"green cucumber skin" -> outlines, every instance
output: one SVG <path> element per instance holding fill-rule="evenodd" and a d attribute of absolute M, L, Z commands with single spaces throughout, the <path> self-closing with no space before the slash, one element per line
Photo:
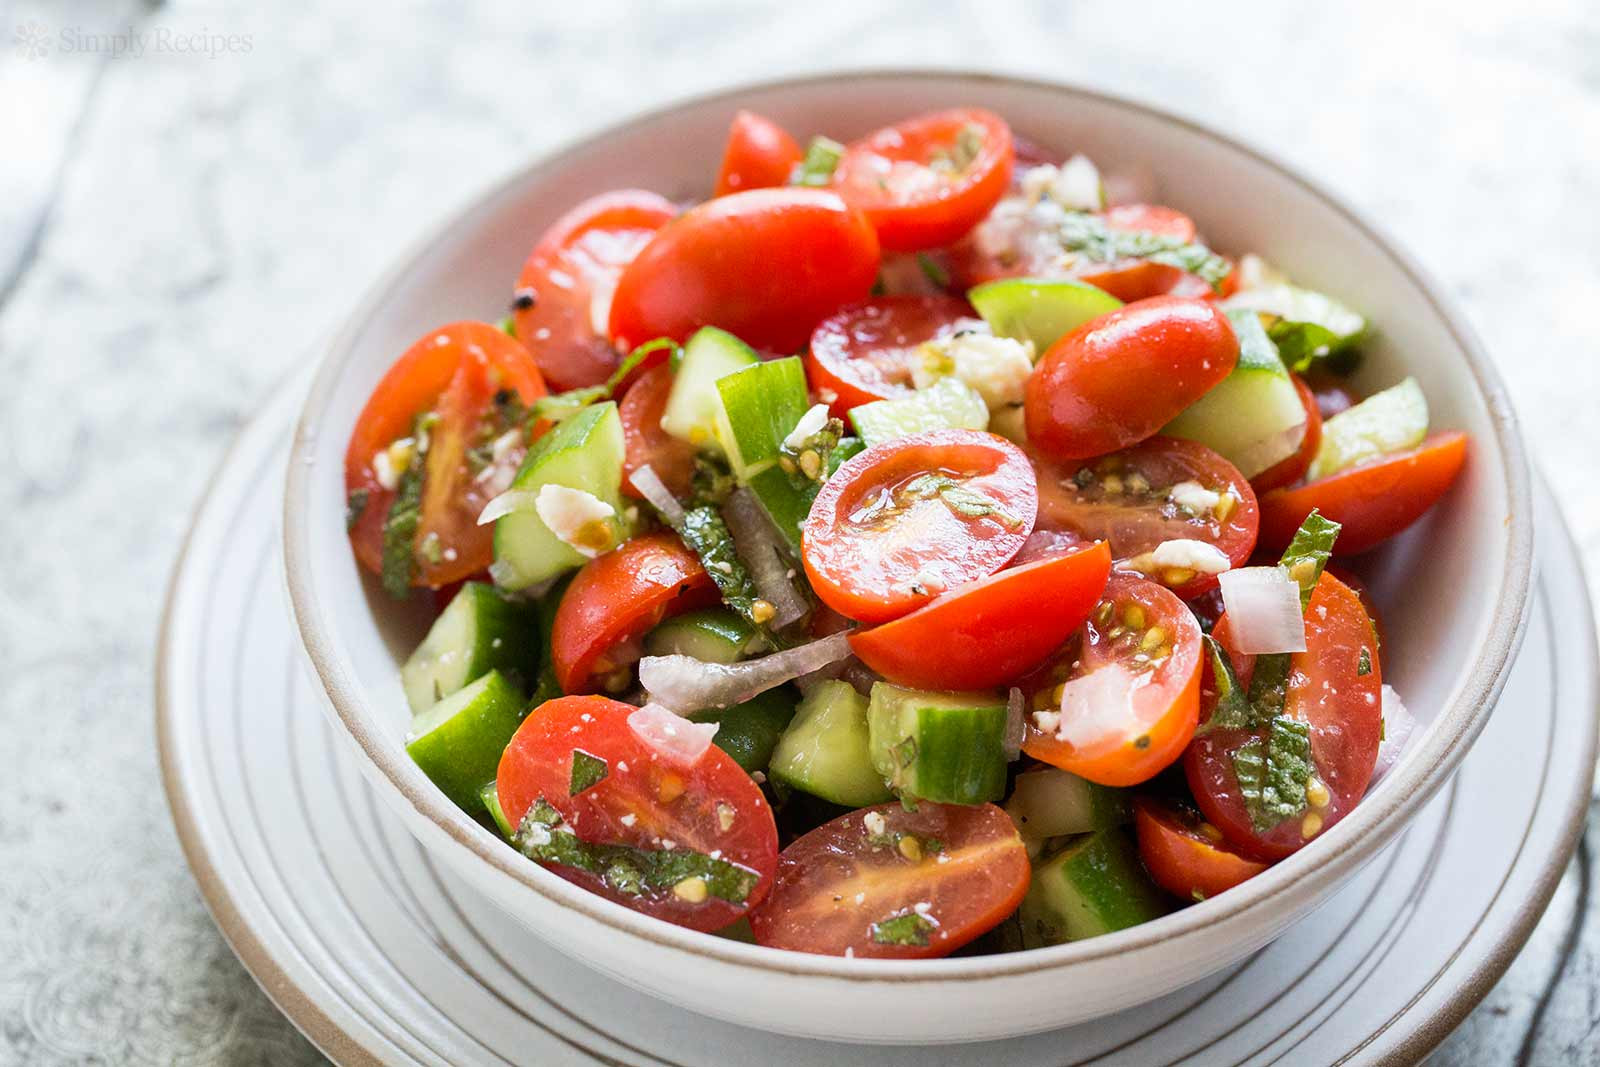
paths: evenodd
<path fill-rule="evenodd" d="M 987 695 L 919 692 L 880 682 L 873 686 L 868 715 L 870 745 L 875 768 L 903 799 L 970 805 L 1001 799 L 1005 792 L 1008 762 L 1003 751 L 1008 708 Z M 908 743 L 912 748 L 906 761 Z"/>
<path fill-rule="evenodd" d="M 747 482 L 752 475 L 778 459 L 782 443 L 809 408 L 806 381 L 800 357 L 787 357 L 756 364 L 718 378 L 715 383 L 720 402 L 719 435 L 726 450 L 733 473 L 742 482 Z"/>
<path fill-rule="evenodd" d="M 1019 911 L 1025 947 L 1041 947 L 1088 938 L 1135 926 L 1159 917 L 1168 911 L 1166 900 L 1144 872 L 1133 844 L 1125 831 L 1114 827 L 1075 839 L 1067 848 L 1035 866 L 1032 882 Z"/>
<path fill-rule="evenodd" d="M 521 684 L 530 683 L 539 673 L 542 649 L 540 631 L 532 611 L 506 599 L 487 583 L 467 581 L 435 621 L 427 635 L 401 669 L 401 678 L 412 713 L 421 714 L 437 702 L 492 670 L 500 670 Z M 466 628 L 465 645 L 461 644 L 461 629 Z"/>
<path fill-rule="evenodd" d="M 1314 481 L 1386 455 L 1416 448 L 1428 434 L 1429 414 L 1426 396 L 1414 378 L 1409 377 L 1324 420 L 1322 444 L 1306 475 L 1306 481 Z"/>
<path fill-rule="evenodd" d="M 718 607 L 685 613 L 665 620 L 648 633 L 644 640 L 645 652 L 650 655 L 686 655 L 704 662 L 730 664 L 739 661 L 756 636 L 755 628 L 733 612 Z"/>
<path fill-rule="evenodd" d="M 1055 837 L 1081 834 L 1128 824 L 1133 820 L 1128 791 L 1100 785 L 1054 767 L 1043 767 L 1018 774 L 1013 785 L 1012 794 L 1005 807 L 1023 837 L 1038 841 Z"/>
<path fill-rule="evenodd" d="M 850 413 L 851 422 L 867 447 L 922 431 L 948 428 L 987 429 L 990 414 L 981 396 L 958 379 L 945 377 L 931 386 L 904 396 L 857 405 Z"/>
<path fill-rule="evenodd" d="M 719 728 L 712 742 L 729 755 L 748 773 L 768 770 L 777 743 L 796 714 L 796 697 L 785 686 L 758 695 L 750 700 L 727 708 L 707 709 L 689 715 L 692 722 L 718 722 Z"/>
<path fill-rule="evenodd" d="M 803 550 L 801 531 L 815 497 L 815 490 L 807 491 L 796 487 L 790 477 L 780 467 L 772 466 L 751 477 L 746 484 L 783 538 L 786 546 L 795 559 L 801 558 Z"/>
<path fill-rule="evenodd" d="M 662 417 L 662 430 L 699 447 L 711 445 L 715 440 L 718 403 L 715 383 L 720 377 L 759 362 L 759 357 L 750 347 L 733 335 L 714 327 L 704 327 L 692 335 L 682 350 L 683 354 Z"/>
<path fill-rule="evenodd" d="M 482 795 L 483 785 L 496 777 L 501 756 L 522 721 L 528 705 L 522 693 L 497 671 L 492 671 L 413 719 L 413 732 L 405 747 L 415 762 L 452 801 L 472 815 L 484 810 Z"/>
<path fill-rule="evenodd" d="M 487 812 L 498 830 L 507 841 L 511 841 L 514 831 L 509 822 L 499 801 L 496 781 L 492 781 L 483 787 L 480 793 L 480 797 L 483 807 Z"/>
<path fill-rule="evenodd" d="M 1034 343 L 1036 355 L 1040 355 L 1063 336 L 1087 322 L 1122 306 L 1121 301 L 1096 287 L 1069 279 L 1010 278 L 981 284 L 968 291 L 968 300 L 997 335 Z"/>
<path fill-rule="evenodd" d="M 826 681 L 817 684 L 803 700 L 772 753 L 768 773 L 773 779 L 827 801 L 849 807 L 863 807 L 891 800 L 894 795 L 874 768 L 869 748 L 868 702 L 846 682 Z"/>

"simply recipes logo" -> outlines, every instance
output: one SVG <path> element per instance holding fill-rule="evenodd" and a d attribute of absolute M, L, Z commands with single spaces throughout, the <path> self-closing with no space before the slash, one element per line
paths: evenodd
<path fill-rule="evenodd" d="M 52 55 L 99 55 L 111 58 L 140 58 L 151 55 L 214 58 L 224 55 L 250 53 L 254 46 L 253 34 L 221 33 L 204 26 L 190 29 L 164 25 L 135 30 L 130 28 L 110 32 L 89 30 L 79 26 L 62 27 L 57 33 L 35 20 L 25 20 L 14 27 L 12 39 L 16 55 L 29 60 L 43 60 Z"/>

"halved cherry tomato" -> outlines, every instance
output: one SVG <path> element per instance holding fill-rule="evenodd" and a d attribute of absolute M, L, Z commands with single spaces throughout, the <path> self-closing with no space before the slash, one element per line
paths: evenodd
<path fill-rule="evenodd" d="M 803 562 L 814 591 L 824 603 L 848 617 L 867 622 L 884 622 L 905 614 L 949 590 L 996 572 L 1018 551 L 1033 527 L 1038 503 L 1033 472 L 1024 453 L 1005 439 L 979 430 L 946 429 L 918 433 L 873 446 L 846 462 L 822 487 L 803 527 Z"/>
<path fill-rule="evenodd" d="M 600 384 L 614 371 L 621 358 L 607 331 L 612 295 L 623 269 L 663 224 L 678 214 L 674 204 L 657 194 L 642 190 L 620 190 L 591 197 L 564 215 L 541 236 L 519 274 L 513 312 L 517 336 L 534 356 L 551 387 L 558 391 Z"/>
<path fill-rule="evenodd" d="M 1025 896 L 1031 875 L 1025 846 L 1008 816 L 996 805 L 956 806 L 922 802 L 912 812 L 895 803 L 849 812 L 804 835 L 780 854 L 774 891 L 751 916 L 751 926 L 759 945 L 825 955 L 899 959 L 943 957 L 987 931 L 1011 914 Z"/>
<path fill-rule="evenodd" d="M 1104 591 L 1111 564 L 1110 548 L 1101 542 L 1049 559 L 1006 570 L 946 593 L 925 606 L 891 622 L 851 635 L 851 648 L 864 663 L 893 682 L 913 688 L 940 690 L 979 690 L 1007 684 L 1044 662 L 1088 617 Z"/>
<path fill-rule="evenodd" d="M 1142 572 L 1171 587 L 1181 599 L 1190 599 L 1217 585 L 1217 578 L 1185 568 L 1157 566 L 1148 556 L 1165 540 L 1200 540 L 1224 552 L 1233 567 L 1246 563 L 1257 541 L 1258 503 L 1248 481 L 1224 457 L 1196 442 L 1157 436 L 1129 449 L 1083 463 L 1054 463 L 1030 449 L 1037 473 L 1040 530 L 1066 530 L 1084 538 L 1108 541 L 1119 568 Z M 1171 499 L 1172 487 L 1193 482 L 1221 497 L 1209 511 L 1197 512 Z"/>
<path fill-rule="evenodd" d="M 1366 582 L 1358 575 L 1347 567 L 1331 562 L 1325 570 L 1350 588 L 1357 596 L 1372 622 L 1378 647 L 1382 648 L 1386 639 L 1386 630 L 1374 596 Z"/>
<path fill-rule="evenodd" d="M 627 347 L 665 335 L 681 342 L 702 325 L 717 325 L 755 347 L 776 352 L 798 352 L 819 320 L 870 293 L 879 265 L 879 243 L 867 218 L 828 189 L 756 189 L 719 197 L 691 209 L 660 231 L 621 275 L 611 307 L 610 334 Z"/>
<path fill-rule="evenodd" d="M 1152 879 L 1165 890 L 1186 901 L 1201 901 L 1218 895 L 1267 869 L 1268 864 L 1248 859 L 1227 848 L 1220 831 L 1193 813 L 1149 797 L 1138 797 L 1134 803 L 1135 826 L 1141 858 Z"/>
<path fill-rule="evenodd" d="M 871 219 L 883 248 L 902 251 L 936 248 L 956 241 L 988 214 L 1008 188 L 1014 160 L 1010 127 L 998 115 L 979 109 L 957 109 L 923 115 L 877 131 L 847 147 L 833 175 L 833 187 Z"/>
<path fill-rule="evenodd" d="M 1023 750 L 1027 755 L 1104 785 L 1129 786 L 1148 780 L 1179 758 L 1193 735 L 1198 717 L 1202 633 L 1187 607 L 1163 586 L 1128 575 L 1113 574 L 1094 612 L 1056 658 L 1020 684 L 1031 706 Z M 1039 713 L 1055 714 L 1061 706 L 1059 685 L 1101 672 L 1111 672 L 1096 704 L 1079 719 L 1040 723 Z"/>
<path fill-rule="evenodd" d="M 634 643 L 666 616 L 717 602 L 719 594 L 694 553 L 670 532 L 660 531 L 631 539 L 618 548 L 584 565 L 566 588 L 556 612 L 550 634 L 552 665 L 564 693 L 580 693 L 597 689 L 606 675 L 638 658 Z"/>
<path fill-rule="evenodd" d="M 1405 530 L 1440 500 L 1459 474 L 1466 459 L 1468 437 L 1457 430 L 1430 434 L 1417 449 L 1394 454 L 1298 487 L 1274 490 L 1261 496 L 1260 539 L 1265 549 L 1285 548 L 1312 509 L 1343 525 L 1336 547 L 1342 556 L 1364 551 Z"/>
<path fill-rule="evenodd" d="M 1306 431 L 1297 452 L 1257 475 L 1252 481 L 1253 488 L 1260 493 L 1292 484 L 1303 477 L 1317 454 L 1322 436 L 1322 418 L 1316 397 L 1301 376 L 1293 375 L 1292 379 L 1306 415 Z"/>
<path fill-rule="evenodd" d="M 430 547 L 414 552 L 413 584 L 437 588 L 458 581 L 486 568 L 492 560 L 492 526 L 477 526 L 477 517 L 490 499 L 505 487 L 484 474 L 478 460 L 495 441 L 515 429 L 516 413 L 507 400 L 526 405 L 547 393 L 537 365 L 524 348 L 493 325 L 471 321 L 454 323 L 429 332 L 402 355 L 374 388 L 352 432 L 345 456 L 346 494 L 363 501 L 348 531 L 357 559 L 375 575 L 383 572 L 383 529 L 396 493 L 378 479 L 374 458 L 397 441 L 412 436 L 415 417 L 432 411 L 439 417 L 429 433 L 421 519 L 413 545 Z M 514 473 L 527 447 L 526 440 L 513 440 L 494 465 Z"/>
<path fill-rule="evenodd" d="M 1309 724 L 1313 777 L 1303 812 L 1263 829 L 1256 828 L 1240 791 L 1234 756 L 1242 745 L 1266 734 L 1267 730 L 1220 729 L 1196 737 L 1185 754 L 1184 769 L 1198 806 L 1238 852 L 1250 858 L 1273 861 L 1295 852 L 1346 815 L 1366 791 L 1374 767 L 1381 734 L 1381 672 L 1373 625 L 1355 592 L 1324 571 L 1305 611 L 1306 652 L 1292 654 L 1284 716 Z M 1212 632 L 1229 656 L 1242 686 L 1248 687 L 1257 659 L 1234 652 L 1229 619 L 1225 613 Z M 1215 687 L 1208 672 L 1204 701 L 1208 720 L 1215 701 Z"/>
<path fill-rule="evenodd" d="M 626 448 L 622 492 L 637 498 L 642 496 L 632 485 L 628 477 L 642 466 L 649 465 L 670 491 L 681 498 L 690 492 L 696 452 L 692 445 L 665 433 L 660 425 L 673 382 L 673 373 L 667 365 L 658 365 L 645 372 L 628 388 L 619 405 L 619 414 L 623 429 Z"/>
<path fill-rule="evenodd" d="M 1088 321 L 1048 348 L 1027 383 L 1025 412 L 1028 440 L 1044 453 L 1059 459 L 1075 459 L 1104 454 L 1145 440 L 1229 375 L 1238 361 L 1239 343 L 1225 315 L 1212 302 L 1161 296 L 1127 305 Z"/>
<path fill-rule="evenodd" d="M 922 343 L 947 338 L 976 320 L 969 303 L 953 296 L 880 296 L 842 309 L 822 321 L 813 332 L 805 359 L 808 382 L 836 416 L 843 418 L 854 406 L 912 392 L 912 375 Z"/>
<path fill-rule="evenodd" d="M 741 903 L 667 886 L 627 893 L 602 877 L 571 865 L 550 864 L 548 868 L 569 881 L 634 910 L 685 927 L 705 931 L 720 929 L 740 918 L 770 894 L 777 864 L 778 842 L 775 821 L 759 787 L 729 755 L 712 745 L 688 767 L 672 760 L 636 734 L 628 722 L 634 706 L 597 696 L 567 696 L 548 701 L 531 711 L 510 742 L 498 766 L 497 795 L 510 824 L 517 827 L 538 800 L 547 801 L 581 842 L 648 850 L 688 850 L 735 864 L 760 877 Z M 580 752 L 604 762 L 604 777 L 572 796 L 574 755 Z"/>
<path fill-rule="evenodd" d="M 728 140 L 714 188 L 714 197 L 743 190 L 781 186 L 788 182 L 791 171 L 803 158 L 802 150 L 791 135 L 775 122 L 748 110 L 739 110 L 730 125 Z"/>

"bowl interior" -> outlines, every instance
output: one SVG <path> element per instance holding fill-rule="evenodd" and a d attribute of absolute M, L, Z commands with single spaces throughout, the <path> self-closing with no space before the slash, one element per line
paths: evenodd
<path fill-rule="evenodd" d="M 1270 160 L 1187 122 L 1133 104 L 1059 86 L 957 74 L 846 75 L 766 86 L 678 105 L 577 144 L 513 177 L 462 211 L 379 284 L 334 344 L 311 396 L 290 481 L 289 564 L 301 622 L 334 701 L 370 756 L 405 793 L 425 803 L 432 789 L 402 750 L 408 717 L 396 670 L 418 634 L 419 617 L 396 609 L 358 569 L 345 543 L 342 451 L 369 391 L 392 361 L 426 330 L 453 320 L 502 316 L 522 259 L 544 227 L 583 197 L 608 189 L 635 185 L 686 199 L 706 196 L 732 112 L 742 105 L 771 116 L 802 138 L 817 130 L 843 140 L 910 114 L 946 106 L 977 105 L 998 111 L 1021 133 L 1058 152 L 1085 152 L 1105 170 L 1146 168 L 1156 175 L 1159 199 L 1193 215 L 1210 243 L 1226 253 L 1258 252 L 1304 284 L 1329 291 L 1367 314 L 1378 330 L 1357 378 L 1361 388 L 1379 388 L 1412 373 L 1427 393 L 1435 427 L 1466 429 L 1473 439 L 1465 477 L 1432 515 L 1398 542 L 1360 561 L 1385 615 L 1384 678 L 1399 689 L 1423 726 L 1401 765 L 1379 789 L 1408 792 L 1424 782 L 1433 762 L 1469 729 L 1512 644 L 1526 581 L 1528 542 L 1525 473 L 1503 396 L 1466 335 L 1412 267 L 1360 221 Z M 478 832 L 440 796 L 432 794 L 428 817 Z M 1353 825 L 1354 817 L 1301 854 L 1304 864 Z"/>

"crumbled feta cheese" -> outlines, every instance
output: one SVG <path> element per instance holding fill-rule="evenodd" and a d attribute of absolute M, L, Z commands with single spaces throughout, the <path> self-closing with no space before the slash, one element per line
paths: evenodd
<path fill-rule="evenodd" d="M 548 844 L 551 839 L 550 832 L 546 826 L 536 823 L 527 826 L 524 832 L 524 838 L 528 844 L 538 847 Z"/>
<path fill-rule="evenodd" d="M 1085 155 L 1077 154 L 1059 167 L 1048 164 L 1033 167 L 1024 172 L 1020 180 L 1020 186 L 1025 197 L 1032 203 L 1047 201 L 1071 211 L 1099 211 L 1105 206 L 1099 169 Z"/>
<path fill-rule="evenodd" d="M 614 546 L 614 534 L 610 520 L 615 516 L 615 509 L 589 492 L 547 482 L 539 490 L 534 507 L 541 520 L 557 538 L 591 560 Z"/>
<path fill-rule="evenodd" d="M 394 491 L 398 487 L 400 476 L 409 467 L 415 452 L 417 442 L 410 436 L 395 440 L 387 449 L 378 452 L 373 458 L 372 464 L 374 472 L 380 485 L 387 490 Z"/>
<path fill-rule="evenodd" d="M 1181 508 L 1197 516 L 1211 515 L 1221 499 L 1221 494 L 1205 488 L 1196 481 L 1188 480 L 1172 486 L 1168 494 L 1168 499 Z"/>
<path fill-rule="evenodd" d="M 637 821 L 637 815 L 630 812 L 620 817 L 619 822 L 626 827 L 633 827 Z"/>
<path fill-rule="evenodd" d="M 1162 542 L 1151 554 L 1152 561 L 1159 567 L 1191 570 L 1200 574 L 1215 575 L 1229 570 L 1231 566 L 1230 558 L 1210 543 L 1192 539 L 1176 539 Z"/>
<path fill-rule="evenodd" d="M 1059 712 L 1046 710 L 1034 712 L 1034 724 L 1040 732 L 1053 735 L 1059 729 L 1061 717 Z"/>
<path fill-rule="evenodd" d="M 1020 404 L 1024 401 L 1026 383 L 1033 368 L 1033 344 L 977 331 L 966 331 L 949 338 L 924 344 L 923 360 L 913 366 L 913 381 L 918 388 L 926 388 L 942 377 L 953 376 L 978 392 L 990 409 Z"/>
<path fill-rule="evenodd" d="M 867 832 L 872 835 L 879 835 L 886 832 L 886 821 L 882 813 L 877 811 L 869 811 L 863 817 L 863 824 Z"/>
<path fill-rule="evenodd" d="M 803 414 L 784 440 L 783 444 L 790 450 L 798 450 L 812 437 L 826 425 L 829 417 L 829 409 L 827 405 L 819 403 L 814 405 Z"/>

